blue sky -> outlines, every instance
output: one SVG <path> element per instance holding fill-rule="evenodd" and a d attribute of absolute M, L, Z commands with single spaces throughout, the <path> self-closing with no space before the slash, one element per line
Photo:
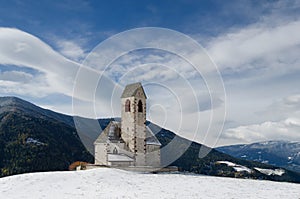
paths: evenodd
<path fill-rule="evenodd" d="M 187 35 L 201 44 L 218 67 L 225 84 L 226 97 L 219 95 L 217 91 L 211 94 L 215 96 L 216 110 L 226 106 L 227 115 L 224 128 L 217 144 L 246 143 L 273 139 L 300 140 L 300 57 L 300 4 L 297 0 L 257 1 L 223 1 L 219 0 L 213 1 L 184 0 L 172 1 L 83 1 L 79 0 L 67 1 L 0 1 L 0 96 L 14 95 L 20 97 L 41 106 L 72 115 L 72 101 L 73 77 L 88 54 L 101 42 L 116 34 L 133 28 L 150 27 L 160 27 L 175 30 Z M 144 82 L 163 80 L 175 90 L 182 93 L 183 85 L 171 79 L 177 77 L 171 70 L 177 71 L 192 82 L 192 86 L 200 85 L 196 94 L 200 100 L 197 115 L 201 115 L 200 127 L 206 128 L 209 118 L 212 113 L 210 101 L 201 76 L 193 79 L 191 68 L 176 56 L 157 51 L 129 52 L 114 63 L 114 69 L 106 72 L 107 77 L 118 83 L 136 80 Z M 178 117 L 169 103 L 157 103 L 173 97 L 160 98 L 154 90 L 150 87 L 146 89 L 151 97 L 149 109 L 153 121 L 177 132 Z M 186 113 L 180 112 L 186 120 L 180 132 L 182 136 L 205 142 L 201 133 L 198 137 L 192 137 L 194 130 L 187 128 L 193 126 L 192 119 L 195 115 L 190 114 L 193 103 L 186 107 Z M 102 94 L 97 95 L 97 117 L 118 116 L 118 111 L 109 109 L 102 102 L 109 99 Z M 140 71 L 135 71 L 141 79 L 129 75 L 119 81 L 120 75 L 131 66 L 140 65 L 147 62 L 161 65 L 149 65 Z M 88 109 L 82 101 L 80 107 L 82 115 L 91 116 L 83 112 Z M 164 124 L 165 118 L 161 115 L 168 116 L 168 120 Z M 103 89 L 103 93 L 108 92 L 108 87 Z M 90 67 L 97 71 L 98 67 Z"/>
<path fill-rule="evenodd" d="M 261 14 L 270 12 L 265 4 L 269 4 L 259 1 L 232 1 L 228 2 L 218 1 L 161 1 L 103 1 L 91 1 L 72 0 L 68 1 L 13 1 L 1 3 L 1 18 L 0 22 L 2 27 L 14 27 L 30 33 L 48 42 L 53 42 L 53 37 L 59 37 L 83 40 L 84 46 L 88 48 L 92 48 L 95 42 L 99 42 L 100 39 L 104 39 L 113 34 L 130 29 L 145 26 L 155 26 L 168 28 L 180 31 L 187 34 L 195 34 L 209 37 L 213 35 L 217 35 L 231 28 L 243 26 L 251 23 L 257 20 Z"/>

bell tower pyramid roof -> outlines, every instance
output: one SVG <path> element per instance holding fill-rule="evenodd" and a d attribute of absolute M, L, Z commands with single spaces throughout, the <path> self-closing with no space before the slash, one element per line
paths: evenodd
<path fill-rule="evenodd" d="M 136 83 L 130 84 L 126 86 L 121 96 L 121 98 L 125 98 L 137 96 L 137 91 L 140 90 L 142 91 L 142 94 L 146 100 L 147 98 L 141 83 L 139 82 Z"/>

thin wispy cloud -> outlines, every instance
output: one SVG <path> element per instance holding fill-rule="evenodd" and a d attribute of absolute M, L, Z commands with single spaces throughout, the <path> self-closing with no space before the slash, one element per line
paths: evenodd
<path fill-rule="evenodd" d="M 6 74 L 5 78 L 1 79 L 2 83 L 0 87 L 3 94 L 31 95 L 33 97 L 45 97 L 45 96 L 57 93 L 63 94 L 67 96 L 90 102 L 93 96 L 88 96 L 85 94 L 86 90 L 84 87 L 76 93 L 73 92 L 74 85 L 79 68 L 86 72 L 85 83 L 87 86 L 97 80 L 99 73 L 86 67 L 81 67 L 79 63 L 70 60 L 55 51 L 47 44 L 32 35 L 16 29 L 6 28 L 0 28 L 0 64 L 5 65 L 12 65 L 19 66 L 21 71 L 23 66 L 39 71 L 40 72 L 34 75 L 29 73 L 10 71 L 2 72 L 2 77 Z M 20 82 L 20 77 L 23 81 L 27 80 L 19 76 L 30 78 L 28 82 Z M 106 85 L 114 84 L 110 81 L 105 81 Z M 110 101 L 103 99 L 104 103 L 109 105 Z M 86 116 L 87 112 L 75 113 L 73 114 L 81 114 Z M 71 103 L 68 110 L 70 114 L 71 108 Z M 93 115 L 87 115 L 91 117 Z"/>
<path fill-rule="evenodd" d="M 59 49 L 59 52 L 66 57 L 72 60 L 79 62 L 83 60 L 86 56 L 86 53 L 84 49 L 73 41 L 64 40 L 60 40 L 56 42 Z"/>
<path fill-rule="evenodd" d="M 254 24 L 248 27 L 228 33 L 217 38 L 209 44 L 208 48 L 211 55 L 221 68 L 236 68 L 240 70 L 247 69 L 252 66 L 254 68 L 258 64 L 264 64 L 268 67 L 272 68 L 278 66 L 277 62 L 282 62 L 296 59 L 288 55 L 290 50 L 298 51 L 300 42 L 300 20 L 298 21 L 285 22 L 274 27 L 272 26 L 268 27 L 268 23 L 262 23 Z M 291 66 L 285 70 L 291 70 L 291 68 L 296 66 Z M 287 60 L 280 60 L 279 58 L 283 59 L 287 56 Z"/>

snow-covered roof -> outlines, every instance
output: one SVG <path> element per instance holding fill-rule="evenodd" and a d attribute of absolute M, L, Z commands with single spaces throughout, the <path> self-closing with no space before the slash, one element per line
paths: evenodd
<path fill-rule="evenodd" d="M 99 143 L 116 142 L 124 142 L 121 137 L 120 132 L 121 134 L 121 123 L 117 121 L 111 121 L 105 129 L 103 130 L 94 143 L 95 144 Z"/>
<path fill-rule="evenodd" d="M 136 94 L 140 87 L 142 91 L 145 98 L 147 98 L 141 83 L 139 82 L 137 83 L 135 83 L 127 85 L 124 90 L 121 97 L 122 98 L 132 97 L 136 95 Z"/>
<path fill-rule="evenodd" d="M 155 135 L 152 131 L 147 125 L 146 128 L 146 144 L 149 145 L 156 145 L 161 146 L 161 144 Z"/>
<path fill-rule="evenodd" d="M 108 161 L 111 162 L 130 162 L 134 161 L 132 158 L 124 154 L 108 154 Z"/>
<path fill-rule="evenodd" d="M 108 125 L 98 137 L 94 143 L 95 144 L 99 143 L 116 142 L 124 142 L 120 134 L 121 134 L 121 123 L 117 121 L 111 121 Z M 156 145 L 161 146 L 161 144 L 152 131 L 147 125 L 146 127 L 146 144 L 149 145 Z"/>

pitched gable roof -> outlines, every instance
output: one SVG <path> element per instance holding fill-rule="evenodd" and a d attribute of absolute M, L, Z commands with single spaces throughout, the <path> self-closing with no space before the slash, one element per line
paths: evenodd
<path fill-rule="evenodd" d="M 161 146 L 161 144 L 154 133 L 153 132 L 147 125 L 146 128 L 146 144 L 149 145 L 154 145 Z"/>
<path fill-rule="evenodd" d="M 135 83 L 127 85 L 124 90 L 122 94 L 121 98 L 124 98 L 136 96 L 138 90 L 141 89 L 145 98 L 147 98 L 141 83 L 139 82 L 137 83 Z"/>
<path fill-rule="evenodd" d="M 101 133 L 95 141 L 94 144 L 100 143 L 115 142 L 124 142 L 119 134 L 121 132 L 119 132 L 121 128 L 121 123 L 116 121 L 111 121 L 107 126 Z"/>
<path fill-rule="evenodd" d="M 108 161 L 111 162 L 133 162 L 134 160 L 134 159 L 125 154 L 108 154 Z"/>
<path fill-rule="evenodd" d="M 121 123 L 116 121 L 111 121 L 98 137 L 95 141 L 94 144 L 112 142 L 124 142 L 122 138 L 117 136 L 118 132 L 117 131 L 121 129 Z M 147 125 L 146 128 L 146 144 L 151 145 L 156 145 L 161 146 L 161 144 L 154 133 L 153 132 Z M 109 135 L 112 133 L 116 135 L 113 136 Z M 111 128 L 113 126 L 116 128 Z M 114 132 L 109 132 L 112 131 Z"/>

